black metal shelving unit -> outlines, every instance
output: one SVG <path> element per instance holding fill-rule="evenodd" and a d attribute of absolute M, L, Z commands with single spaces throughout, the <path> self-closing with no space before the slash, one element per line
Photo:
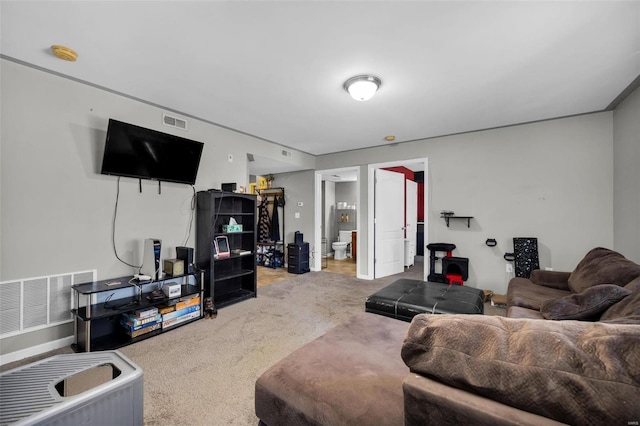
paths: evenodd
<path fill-rule="evenodd" d="M 132 282 L 131 276 L 77 284 L 72 287 L 74 298 L 74 307 L 71 311 L 75 318 L 75 341 L 72 348 L 79 352 L 89 352 L 116 349 L 157 335 L 202 318 L 203 288 L 203 275 L 199 272 L 194 273 L 175 276 L 167 275 L 161 279 L 154 281 Z M 119 323 L 122 314 L 166 304 L 171 299 L 167 297 L 157 298 L 151 298 L 152 291 L 160 288 L 167 283 L 181 284 L 181 297 L 196 295 L 200 296 L 200 315 L 194 318 L 167 329 L 160 328 L 137 337 L 130 337 Z M 133 296 L 110 298 L 100 302 L 95 302 L 101 294 L 109 293 L 115 295 L 133 287 L 138 294 Z"/>

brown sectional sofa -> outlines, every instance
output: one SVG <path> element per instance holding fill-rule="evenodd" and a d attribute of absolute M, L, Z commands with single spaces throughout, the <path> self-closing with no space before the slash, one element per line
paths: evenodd
<path fill-rule="evenodd" d="M 598 248 L 590 251 L 572 273 L 534 270 L 530 279 L 515 278 L 509 283 L 507 317 L 475 315 L 418 315 L 409 323 L 369 313 L 360 313 L 279 361 L 257 380 L 255 398 L 257 416 L 267 425 L 405 425 L 451 424 L 524 425 L 567 424 L 636 424 L 640 419 L 640 266 L 611 250 Z"/>

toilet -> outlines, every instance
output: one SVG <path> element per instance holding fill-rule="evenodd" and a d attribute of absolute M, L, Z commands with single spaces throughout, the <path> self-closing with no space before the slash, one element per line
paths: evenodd
<path fill-rule="evenodd" d="M 347 246 L 351 243 L 352 239 L 352 231 L 339 231 L 339 241 L 332 243 L 332 248 L 334 251 L 334 260 L 342 260 L 346 259 Z"/>

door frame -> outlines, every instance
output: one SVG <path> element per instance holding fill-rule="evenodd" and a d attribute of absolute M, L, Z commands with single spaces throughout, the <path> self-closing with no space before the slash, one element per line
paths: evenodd
<path fill-rule="evenodd" d="M 332 174 L 349 171 L 356 171 L 357 175 L 357 188 L 356 207 L 359 208 L 361 202 L 360 198 L 361 176 L 361 166 L 352 166 L 347 167 L 319 170 L 315 170 L 314 177 L 314 186 L 315 190 L 314 199 L 314 255 L 309 267 L 311 271 L 322 271 L 322 237 L 321 233 L 322 211 L 322 187 L 323 175 L 328 174 Z M 359 212 L 356 216 L 356 229 L 361 229 L 361 215 Z M 360 258 L 360 239 L 357 239 L 356 257 Z M 356 258 L 356 278 L 364 278 L 359 275 L 359 266 Z M 330 247 L 326 248 L 329 252 Z"/>
<path fill-rule="evenodd" d="M 405 257 L 406 221 L 405 217 L 406 205 L 406 177 L 404 173 L 378 168 L 374 170 L 376 184 L 375 188 L 374 207 L 373 215 L 374 219 L 374 262 L 373 266 L 375 279 L 399 274 L 405 271 Z"/>

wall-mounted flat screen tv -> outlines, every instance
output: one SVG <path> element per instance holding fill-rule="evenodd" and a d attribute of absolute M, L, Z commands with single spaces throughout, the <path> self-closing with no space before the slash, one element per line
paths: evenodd
<path fill-rule="evenodd" d="M 203 143 L 175 136 L 115 120 L 110 118 L 108 127 L 101 172 L 102 174 L 180 183 L 193 185 L 196 179 L 203 147 Z"/>

